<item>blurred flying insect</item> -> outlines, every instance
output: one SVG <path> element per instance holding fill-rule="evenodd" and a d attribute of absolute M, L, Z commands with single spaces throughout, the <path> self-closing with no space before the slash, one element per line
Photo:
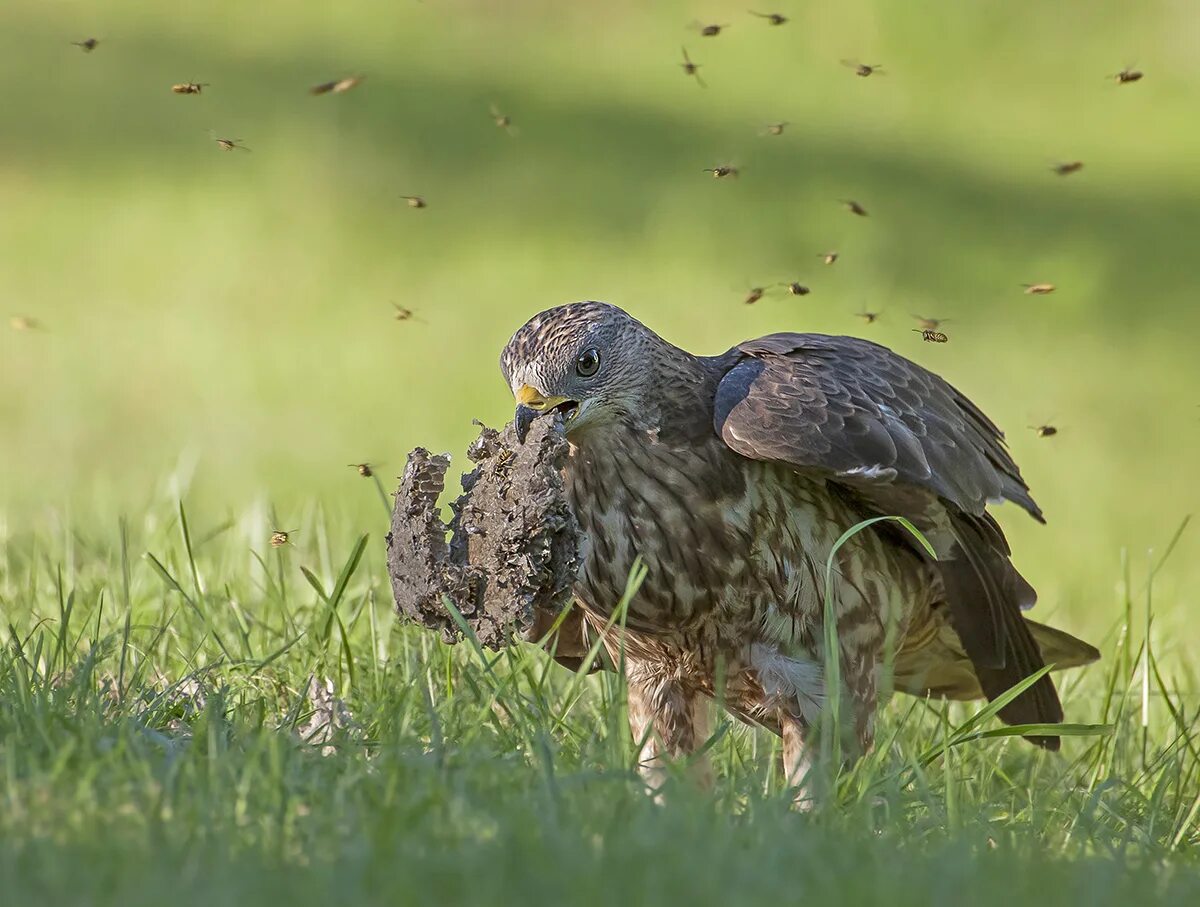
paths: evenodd
<path fill-rule="evenodd" d="M 515 134 L 515 129 L 510 116 L 501 112 L 495 104 L 491 104 L 489 108 L 490 115 L 493 121 L 498 128 L 502 129 L 511 136 Z"/>
<path fill-rule="evenodd" d="M 738 177 L 740 172 L 738 168 L 732 165 L 725 164 L 712 168 L 704 168 L 704 172 L 708 172 L 712 174 L 714 178 L 719 179 L 730 177 Z"/>
<path fill-rule="evenodd" d="M 744 300 L 744 304 L 749 305 L 753 304 L 761 300 L 767 291 L 765 287 L 752 287 L 748 292 L 748 293 Z"/>
<path fill-rule="evenodd" d="M 884 74 L 882 64 L 876 64 L 870 65 L 847 59 L 844 59 L 840 61 L 843 65 L 853 69 L 857 76 L 865 78 L 877 73 Z"/>
<path fill-rule="evenodd" d="M 697 22 L 692 25 L 698 29 L 701 36 L 710 37 L 718 36 L 721 31 L 731 26 L 727 24 L 705 24 Z"/>
<path fill-rule="evenodd" d="M 99 39 L 90 37 L 82 41 L 70 42 L 75 46 L 80 47 L 85 53 L 89 53 L 97 47 L 99 43 Z"/>
<path fill-rule="evenodd" d="M 790 295 L 799 296 L 805 296 L 812 292 L 810 288 L 796 281 L 778 284 L 785 287 Z"/>
<path fill-rule="evenodd" d="M 948 322 L 951 319 L 941 318 L 933 318 L 914 314 L 913 316 L 917 321 L 921 328 L 913 330 L 927 331 L 936 331 L 944 323 Z"/>
<path fill-rule="evenodd" d="M 1059 432 L 1058 427 L 1048 424 L 1036 425 L 1028 426 L 1030 430 L 1034 431 L 1038 438 L 1052 437 Z"/>
<path fill-rule="evenodd" d="M 1063 162 L 1056 164 L 1051 168 L 1054 173 L 1060 176 L 1067 176 L 1078 172 L 1083 169 L 1084 165 L 1083 161 L 1072 161 L 1070 162 Z"/>
<path fill-rule="evenodd" d="M 1054 284 L 1050 283 L 1035 283 L 1033 284 L 1022 284 L 1025 294 L 1030 295 L 1045 295 L 1054 292 L 1056 288 Z"/>
<path fill-rule="evenodd" d="M 216 137 L 214 135 L 213 139 L 217 144 L 221 150 L 228 151 L 236 150 L 251 151 L 248 147 L 242 144 L 243 139 L 232 139 Z"/>
<path fill-rule="evenodd" d="M 211 83 L 201 83 L 188 82 L 172 85 L 171 92 L 178 94 L 191 95 L 193 94 L 198 95 L 202 93 L 203 87 L 208 87 Z"/>
<path fill-rule="evenodd" d="M 313 95 L 320 95 L 328 93 L 343 93 L 357 87 L 365 78 L 365 76 L 352 76 L 319 84 L 310 88 L 309 92 Z"/>
<path fill-rule="evenodd" d="M 405 201 L 410 208 L 420 209 L 427 207 L 427 203 L 422 196 L 414 195 L 410 196 L 404 195 L 399 197 Z"/>
<path fill-rule="evenodd" d="M 861 204 L 856 201 L 848 199 L 843 199 L 839 202 L 852 213 L 858 216 L 864 217 L 868 217 L 868 212 Z"/>
<path fill-rule="evenodd" d="M 783 135 L 785 128 L 789 123 L 785 121 L 781 122 L 768 124 L 765 127 L 765 134 L 776 136 Z"/>
<path fill-rule="evenodd" d="M 863 310 L 854 314 L 867 324 L 872 324 L 879 319 L 881 313 L 867 310 Z"/>
<path fill-rule="evenodd" d="M 705 88 L 706 84 L 700 76 L 698 72 L 700 65 L 690 60 L 686 47 L 681 48 L 684 61 L 680 66 L 684 70 L 686 75 L 691 76 L 695 78 L 700 87 Z"/>
<path fill-rule="evenodd" d="M 10 318 L 10 326 L 14 331 L 21 332 L 44 330 L 44 325 L 40 322 L 32 317 L 21 315 L 15 315 Z"/>
<path fill-rule="evenodd" d="M 273 530 L 270 537 L 270 545 L 275 548 L 282 547 L 290 543 L 290 535 L 299 530 L 291 530 L 287 531 L 277 530 Z"/>
<path fill-rule="evenodd" d="M 944 333 L 931 329 L 913 329 L 913 331 L 921 334 L 923 341 L 933 343 L 944 343 L 948 342 L 948 336 Z"/>
<path fill-rule="evenodd" d="M 833 265 L 839 258 L 839 252 L 832 250 L 818 255 L 817 257 L 821 259 L 825 265 Z"/>
<path fill-rule="evenodd" d="M 392 304 L 394 311 L 394 320 L 403 322 L 413 320 L 419 321 L 421 320 L 412 309 L 407 308 L 393 302 Z"/>
<path fill-rule="evenodd" d="M 749 10 L 748 12 L 754 16 L 768 20 L 769 24 L 773 26 L 780 26 L 785 24 L 789 21 L 788 18 L 778 13 L 769 13 L 765 14 Z"/>
<path fill-rule="evenodd" d="M 1128 84 L 1136 82 L 1140 80 L 1144 77 L 1144 73 L 1127 65 L 1125 68 L 1109 77 L 1115 79 L 1118 84 Z"/>
<path fill-rule="evenodd" d="M 355 469 L 361 477 L 370 478 L 375 474 L 371 463 L 363 462 L 362 463 L 348 464 L 350 467 Z"/>

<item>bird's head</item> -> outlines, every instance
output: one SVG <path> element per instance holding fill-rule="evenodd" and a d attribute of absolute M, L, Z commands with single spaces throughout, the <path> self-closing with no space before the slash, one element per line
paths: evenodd
<path fill-rule="evenodd" d="M 653 378 L 649 366 L 659 348 L 674 349 L 635 319 L 616 306 L 598 302 L 579 302 L 556 307 L 534 316 L 512 336 L 501 355 L 500 365 L 517 403 L 515 420 L 519 440 L 523 440 L 534 418 L 556 410 L 562 413 L 567 433 L 574 437 L 603 425 L 648 414 Z"/>

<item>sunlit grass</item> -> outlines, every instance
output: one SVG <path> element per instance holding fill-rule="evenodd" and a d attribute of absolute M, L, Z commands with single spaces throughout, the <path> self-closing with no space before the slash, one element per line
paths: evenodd
<path fill-rule="evenodd" d="M 1111 736 L 1064 739 L 1064 754 L 1054 757 L 1015 740 L 980 739 L 971 718 L 978 706 L 943 707 L 900 696 L 884 712 L 877 749 L 839 782 L 839 793 L 805 815 L 789 810 L 774 738 L 721 722 L 711 752 L 719 777 L 714 794 L 698 794 L 683 775 L 670 782 L 666 804 L 657 807 L 634 772 L 621 683 L 611 672 L 576 678 L 528 646 L 491 653 L 464 645 L 445 647 L 430 634 L 395 622 L 380 532 L 363 541 L 315 512 L 300 519 L 288 547 L 269 548 L 267 514 L 250 512 L 228 525 L 190 522 L 184 508 L 163 501 L 139 520 L 110 527 L 63 526 L 63 535 L 10 539 L 0 562 L 0 605 L 6 617 L 0 661 L 0 850 L 10 893 L 55 892 L 55 903 L 89 902 L 235 901 L 287 892 L 296 903 L 324 903 L 333 891 L 416 904 L 437 897 L 613 904 L 690 892 L 697 903 L 760 902 L 798 888 L 840 903 L 888 903 L 941 890 L 947 874 L 978 890 L 981 903 L 1003 903 L 985 887 L 1004 876 L 1009 898 L 1053 882 L 1099 903 L 1186 902 L 1200 890 L 1200 743 L 1195 696 L 1146 649 L 1147 605 L 1166 609 L 1145 576 L 1132 575 L 1129 608 L 1099 665 L 1060 679 L 1070 720 L 1113 725 Z M 329 678 L 352 715 L 328 737 L 312 735 L 311 677 Z M 61 876 L 62 860 L 71 860 L 87 894 Z"/>

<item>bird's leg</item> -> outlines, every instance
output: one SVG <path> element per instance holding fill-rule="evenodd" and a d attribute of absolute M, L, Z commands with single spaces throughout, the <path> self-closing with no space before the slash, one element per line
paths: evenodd
<path fill-rule="evenodd" d="M 710 723 L 708 703 L 703 695 L 688 688 L 678 680 L 661 674 L 647 674 L 631 669 L 629 677 L 628 709 L 631 733 L 635 743 L 639 747 L 638 758 L 639 770 L 650 789 L 657 791 L 666 780 L 672 762 L 691 758 L 687 773 L 702 787 L 707 788 L 712 786 L 712 770 L 707 754 L 693 755 L 708 739 Z"/>
<path fill-rule="evenodd" d="M 843 653 L 845 691 L 842 697 L 843 717 L 840 728 L 834 729 L 841 739 L 841 769 L 849 769 L 872 746 L 877 698 L 877 678 L 873 662 L 866 658 L 850 659 Z M 782 738 L 782 767 L 786 785 L 795 790 L 795 803 L 799 808 L 808 809 L 814 805 L 814 795 L 819 779 L 813 770 L 819 745 L 812 727 L 805 719 L 781 708 L 779 720 Z"/>
<path fill-rule="evenodd" d="M 813 751 L 811 744 L 809 726 L 802 718 L 783 712 L 780 716 L 780 723 L 782 739 L 782 768 L 785 785 L 794 792 L 794 802 L 800 809 L 810 809 L 814 804 L 814 787 L 815 781 Z"/>

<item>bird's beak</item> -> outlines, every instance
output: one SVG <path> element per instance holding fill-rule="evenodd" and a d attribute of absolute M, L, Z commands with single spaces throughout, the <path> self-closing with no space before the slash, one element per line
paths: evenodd
<path fill-rule="evenodd" d="M 529 429 L 534 419 L 552 410 L 563 403 L 568 402 L 568 398 L 557 396 L 546 396 L 530 385 L 522 385 L 515 395 L 517 403 L 514 420 L 517 438 L 520 443 L 524 443 Z"/>

